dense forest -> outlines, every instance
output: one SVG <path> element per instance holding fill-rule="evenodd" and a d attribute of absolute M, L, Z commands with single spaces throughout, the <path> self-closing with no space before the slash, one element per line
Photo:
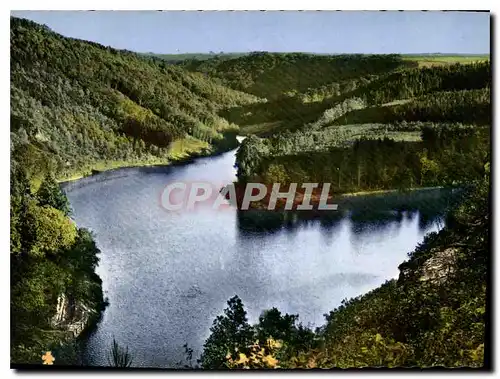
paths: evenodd
<path fill-rule="evenodd" d="M 457 124 L 432 124 L 421 126 L 421 130 L 392 130 L 382 125 L 372 125 L 331 130 L 329 134 L 312 132 L 277 136 L 271 140 L 263 140 L 251 136 L 238 152 L 240 179 L 267 183 L 280 183 L 284 185 L 291 183 L 332 183 L 333 192 L 339 193 L 389 189 L 406 189 L 431 186 L 464 184 L 481 174 L 485 163 L 489 158 L 490 129 L 486 126 L 479 127 Z"/>
<path fill-rule="evenodd" d="M 256 97 L 221 86 L 199 74 L 189 72 L 158 59 L 151 59 L 131 52 L 119 51 L 93 43 L 67 38 L 52 32 L 48 28 L 23 19 L 11 18 L 11 142 L 15 160 L 21 160 L 29 175 L 38 175 L 40 181 L 47 172 L 55 172 L 57 177 L 67 177 L 104 166 L 155 163 L 166 163 L 190 153 L 199 153 L 203 150 L 212 151 L 225 144 L 225 132 L 236 131 L 237 127 L 218 115 L 218 111 L 224 108 L 259 101 Z M 232 138 L 234 147 L 234 133 L 228 133 Z"/>
<path fill-rule="evenodd" d="M 253 93 L 267 101 L 233 107 L 223 113 L 227 119 L 240 125 L 242 134 L 255 134 L 266 136 L 282 131 L 299 129 L 308 124 L 314 124 L 320 121 L 317 116 L 323 112 L 331 119 L 334 114 L 337 118 L 352 110 L 389 105 L 393 100 L 408 101 L 438 91 L 444 92 L 488 88 L 491 82 L 489 62 L 479 59 L 468 64 L 454 64 L 452 59 L 446 64 L 418 68 L 420 60 L 398 55 L 340 55 L 330 56 L 299 54 L 272 54 L 263 52 L 221 61 L 216 59 L 186 63 L 186 67 L 197 72 L 202 72 L 228 86 Z M 367 118 L 378 119 L 385 109 L 370 110 Z M 394 119 L 405 119 L 401 116 Z"/>
<path fill-rule="evenodd" d="M 369 75 L 381 74 L 402 67 L 411 67 L 416 65 L 411 61 L 405 61 L 398 55 L 319 55 L 299 53 L 279 53 L 256 52 L 232 59 L 188 60 L 182 65 L 192 71 L 203 73 L 211 77 L 219 79 L 221 83 L 238 90 L 253 94 L 271 101 L 282 96 L 311 91 L 316 88 L 343 80 L 356 79 Z"/>
<path fill-rule="evenodd" d="M 11 361 L 17 363 L 40 363 L 40 353 L 51 349 L 58 352 L 61 362 L 66 364 L 74 362 L 76 351 L 73 338 L 86 329 L 98 319 L 105 304 L 101 286 L 101 280 L 94 272 L 99 260 L 99 251 L 90 232 L 75 225 L 70 217 L 70 208 L 66 197 L 51 174 L 47 175 L 36 192 L 31 191 L 31 185 L 22 166 L 15 164 L 11 167 L 10 217 L 11 305 Z"/>
<path fill-rule="evenodd" d="M 490 154 L 491 95 L 490 91 L 491 79 L 489 63 L 473 63 L 400 70 L 382 77 L 337 98 L 337 102 L 313 122 L 305 123 L 298 128 L 273 131 L 265 138 L 251 136 L 245 140 L 237 154 L 238 177 L 240 181 L 258 181 L 266 183 L 317 182 L 334 182 L 336 193 L 397 188 L 411 188 L 432 186 L 465 184 L 479 175 Z"/>
<path fill-rule="evenodd" d="M 331 182 L 336 193 L 442 186 L 464 187 L 462 203 L 448 213 L 445 230 L 428 235 L 400 267 L 400 276 L 368 294 L 347 301 L 326 316 L 326 324 L 314 331 L 300 324 L 298 315 L 283 314 L 276 308 L 264 311 L 257 324 L 249 325 L 242 301 L 236 296 L 228 300 L 228 308 L 214 322 L 199 363 L 188 362 L 187 367 L 218 368 L 316 368 L 380 366 L 482 366 L 485 354 L 486 282 L 489 272 L 491 85 L 491 63 L 436 61 L 428 66 L 415 58 L 396 55 L 328 55 L 293 53 L 220 54 L 175 56 L 135 53 L 61 36 L 45 26 L 11 16 L 11 168 L 10 172 L 11 360 L 15 363 L 40 363 L 40 353 L 50 348 L 58 352 L 58 363 L 76 363 L 75 338 L 95 324 L 105 306 L 100 279 L 95 273 L 100 253 L 90 232 L 73 224 L 71 209 L 58 181 L 109 168 L 134 165 L 165 164 L 191 156 L 212 154 L 236 147 L 236 134 L 248 135 L 237 153 L 238 182 L 286 183 Z"/>

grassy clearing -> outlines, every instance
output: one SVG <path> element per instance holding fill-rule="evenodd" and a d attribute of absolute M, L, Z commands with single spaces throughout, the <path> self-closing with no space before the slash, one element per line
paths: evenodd
<path fill-rule="evenodd" d="M 193 138 L 189 137 L 184 139 L 176 140 L 171 144 L 169 152 L 169 156 L 171 160 L 178 160 L 183 159 L 188 157 L 194 153 L 199 153 L 205 149 L 209 149 L 210 147 L 209 143 Z"/>
<path fill-rule="evenodd" d="M 168 165 L 171 161 L 167 159 L 145 159 L 143 160 L 137 159 L 135 160 L 126 160 L 114 161 L 96 162 L 88 166 L 77 172 L 62 176 L 58 178 L 58 182 L 65 182 L 78 180 L 90 175 L 94 172 L 101 172 L 120 168 L 131 167 L 147 166 L 158 165 Z"/>
<path fill-rule="evenodd" d="M 297 133 L 291 137 L 290 136 L 282 137 L 273 140 L 273 149 L 271 155 L 276 156 L 287 156 L 301 154 L 308 152 L 316 153 L 329 151 L 332 147 L 349 147 L 356 141 L 362 139 L 368 139 L 375 140 L 387 138 L 399 142 L 421 142 L 421 131 L 418 127 L 406 130 L 400 130 L 389 124 L 373 123 L 365 123 L 363 124 L 335 125 L 317 130 L 310 130 Z"/>
<path fill-rule="evenodd" d="M 256 135 L 261 136 L 265 134 L 271 134 L 281 127 L 284 121 L 277 121 L 275 122 L 263 123 L 241 126 L 239 134 L 245 136 L 252 134 Z"/>
<path fill-rule="evenodd" d="M 449 55 L 425 55 L 419 56 L 403 56 L 403 60 L 410 61 L 416 61 L 419 67 L 429 67 L 443 65 L 448 65 L 457 63 L 464 64 L 468 64 L 476 62 L 482 62 L 490 60 L 490 55 L 475 55 L 471 56 Z"/>
<path fill-rule="evenodd" d="M 398 99 L 400 100 L 396 100 L 386 103 L 380 105 L 381 107 L 397 105 L 405 104 L 410 102 L 414 100 L 415 99 Z"/>
<path fill-rule="evenodd" d="M 351 111 L 340 117 L 331 122 L 329 125 L 349 125 L 356 124 L 379 123 L 384 123 L 386 119 L 391 113 L 389 109 L 397 105 L 391 105 L 387 104 L 384 106 L 374 106 L 356 110 Z"/>
<path fill-rule="evenodd" d="M 421 141 L 421 131 L 419 130 L 404 131 L 398 130 L 391 130 L 391 126 L 386 124 L 368 123 L 363 124 L 353 124 L 327 127 L 321 134 L 321 139 L 328 141 L 338 141 L 343 140 L 352 142 L 360 138 L 373 139 L 379 139 L 388 138 L 396 141 L 417 142 Z M 334 134 L 329 136 L 332 132 Z"/>

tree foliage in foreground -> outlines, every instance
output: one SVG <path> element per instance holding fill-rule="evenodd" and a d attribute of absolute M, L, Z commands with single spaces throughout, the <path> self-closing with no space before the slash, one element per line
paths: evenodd
<path fill-rule="evenodd" d="M 36 193 L 32 193 L 30 186 L 22 167 L 15 166 L 11 172 L 11 225 L 10 238 L 11 252 L 10 256 L 11 278 L 11 362 L 16 363 L 40 363 L 41 353 L 53 349 L 61 349 L 61 342 L 71 348 L 72 334 L 65 328 L 71 323 L 80 321 L 78 315 L 72 314 L 77 307 L 87 307 L 90 324 L 97 317 L 103 306 L 103 296 L 100 278 L 95 274 L 99 251 L 89 231 L 77 228 L 67 214 L 67 199 L 58 186 L 49 177 Z M 54 320 L 58 304 L 63 298 L 67 300 L 66 312 L 59 321 Z M 62 358 L 55 363 L 65 363 Z"/>
<path fill-rule="evenodd" d="M 283 314 L 275 308 L 263 312 L 259 319 L 259 323 L 255 325 L 249 325 L 242 301 L 237 295 L 227 301 L 228 307 L 224 310 L 224 314 L 215 319 L 210 330 L 211 334 L 204 344 L 204 350 L 200 360 L 203 369 L 215 369 L 240 368 L 247 366 L 254 368 L 269 368 L 277 365 L 274 346 L 267 341 L 286 341 L 285 345 L 280 346 L 278 358 L 288 357 L 302 349 L 307 349 L 315 346 L 314 333 L 309 329 L 298 323 L 298 315 Z M 261 355 L 257 360 L 257 354 L 262 351 Z"/>

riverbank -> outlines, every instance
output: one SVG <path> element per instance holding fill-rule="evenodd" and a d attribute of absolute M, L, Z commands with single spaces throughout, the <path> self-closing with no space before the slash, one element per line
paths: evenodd
<path fill-rule="evenodd" d="M 445 187 L 441 186 L 435 186 L 433 187 L 415 187 L 402 190 L 400 189 L 393 189 L 377 190 L 361 191 L 348 193 L 344 193 L 338 194 L 340 196 L 345 197 L 366 196 L 368 195 L 385 194 L 401 192 L 413 192 L 418 191 L 433 190 L 442 189 Z"/>
<path fill-rule="evenodd" d="M 443 186 L 425 187 L 417 187 L 405 189 L 394 189 L 374 190 L 342 193 L 330 191 L 322 203 L 322 197 L 323 187 L 320 186 L 313 189 L 310 198 L 309 203 L 312 207 L 312 211 L 320 210 L 320 206 L 335 204 L 335 199 L 342 198 L 344 199 L 362 196 L 379 195 L 384 195 L 394 193 L 404 193 L 443 189 Z M 227 191 L 225 197 L 234 205 L 241 209 L 245 195 L 246 183 L 233 182 L 235 190 L 235 201 L 231 197 L 230 191 Z M 267 210 L 269 206 L 273 184 L 264 184 L 266 189 L 266 195 L 260 200 L 249 202 L 249 209 Z M 304 202 L 305 188 L 297 188 L 293 202 L 290 210 L 301 210 L 297 207 Z M 273 210 L 284 210 L 287 202 L 285 198 L 278 198 L 276 204 Z M 256 188 L 252 192 L 252 196 L 256 196 L 259 192 Z M 280 193 L 286 193 L 288 189 L 280 188 Z"/>
<path fill-rule="evenodd" d="M 164 159 L 152 160 L 122 161 L 98 162 L 90 167 L 70 175 L 57 178 L 58 183 L 62 184 L 79 180 L 91 176 L 100 174 L 106 172 L 122 169 L 138 167 L 150 167 L 181 166 L 192 163 L 199 158 L 214 157 L 222 154 L 237 148 L 246 137 L 239 136 L 235 136 L 235 140 L 230 143 L 226 144 L 221 147 L 212 149 L 209 145 L 204 146 L 200 149 L 196 150 L 185 151 L 181 154 L 177 154 Z"/>
<path fill-rule="evenodd" d="M 136 161 L 138 162 L 128 161 L 104 162 L 99 162 L 94 165 L 90 168 L 76 173 L 74 175 L 59 177 L 57 178 L 57 182 L 61 184 L 65 183 L 79 180 L 90 176 L 99 174 L 105 172 L 126 168 L 140 167 L 157 166 L 164 166 L 171 165 L 172 160 L 161 160 L 153 162 L 143 161 Z"/>

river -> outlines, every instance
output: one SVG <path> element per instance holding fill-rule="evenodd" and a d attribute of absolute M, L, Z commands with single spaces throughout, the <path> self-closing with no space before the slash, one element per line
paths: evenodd
<path fill-rule="evenodd" d="M 437 231 L 443 226 L 443 212 L 450 202 L 448 192 L 441 190 L 418 191 L 414 193 L 361 196 L 339 203 L 339 210 L 312 217 L 288 213 L 245 212 L 230 208 L 223 210 L 201 208 L 191 211 L 167 211 L 160 204 L 161 194 L 166 185 L 174 181 L 209 181 L 223 185 L 235 181 L 235 150 L 215 157 L 203 158 L 184 166 L 128 168 L 103 173 L 63 185 L 73 209 L 73 217 L 78 225 L 92 230 L 101 252 L 101 260 L 97 272 L 103 280 L 103 288 L 110 303 L 97 327 L 85 343 L 84 362 L 89 365 L 108 365 L 106 356 L 113 338 L 122 345 L 127 345 L 134 358 L 134 366 L 151 367 L 176 367 L 184 357 L 184 343 L 194 349 L 194 356 L 199 356 L 214 318 L 222 312 L 229 298 L 237 294 L 242 299 L 250 321 L 255 322 L 263 310 L 276 306 L 283 312 L 299 314 L 299 322 L 317 327 L 324 323 L 324 314 L 338 306 L 343 299 L 363 294 L 398 275 L 398 267 L 428 232 Z"/>

